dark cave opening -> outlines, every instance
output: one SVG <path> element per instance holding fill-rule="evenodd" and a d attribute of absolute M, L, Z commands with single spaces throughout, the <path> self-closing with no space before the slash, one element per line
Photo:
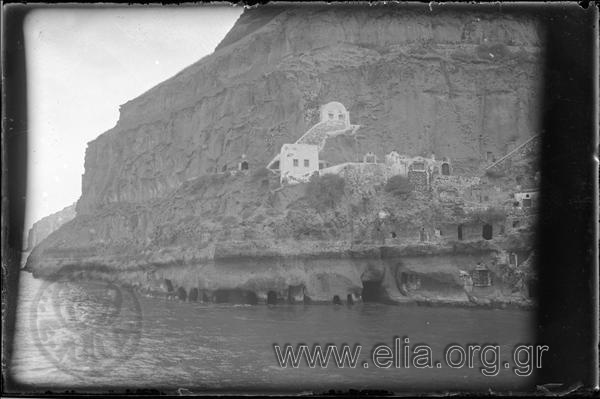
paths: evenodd
<path fill-rule="evenodd" d="M 267 304 L 272 305 L 278 304 L 277 303 L 277 293 L 273 291 L 269 291 L 267 294 Z"/>
<path fill-rule="evenodd" d="M 254 305 L 258 303 L 258 299 L 256 294 L 254 292 L 245 290 L 237 289 L 222 289 L 215 291 L 213 298 L 215 303 L 245 304 Z"/>
<path fill-rule="evenodd" d="M 364 303 L 370 302 L 381 303 L 385 303 L 389 301 L 387 294 L 380 281 L 363 281 L 362 299 Z"/>
<path fill-rule="evenodd" d="M 188 298 L 190 302 L 194 302 L 198 301 L 199 293 L 198 288 L 192 288 L 189 293 Z"/>
<path fill-rule="evenodd" d="M 348 294 L 347 297 L 347 305 L 353 305 L 354 303 L 353 297 L 352 294 Z"/>
<path fill-rule="evenodd" d="M 491 240 L 493 237 L 493 229 L 492 225 L 488 224 L 484 224 L 482 228 L 482 237 L 486 240 Z"/>
<path fill-rule="evenodd" d="M 180 287 L 177 290 L 177 296 L 181 301 L 185 301 L 187 298 L 187 294 L 184 288 Z"/>

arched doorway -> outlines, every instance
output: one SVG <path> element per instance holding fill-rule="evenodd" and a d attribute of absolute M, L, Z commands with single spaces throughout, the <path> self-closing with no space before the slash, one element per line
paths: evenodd
<path fill-rule="evenodd" d="M 185 301 L 187 298 L 187 294 L 184 288 L 180 287 L 179 287 L 177 291 L 177 296 L 181 301 Z"/>
<path fill-rule="evenodd" d="M 190 302 L 194 302 L 198 301 L 199 293 L 198 288 L 192 288 L 189 293 L 189 294 L 188 298 Z"/>
<path fill-rule="evenodd" d="M 277 293 L 273 291 L 269 291 L 267 294 L 267 304 L 272 305 L 278 304 L 277 303 Z"/>
<path fill-rule="evenodd" d="M 354 300 L 353 299 L 352 294 L 348 294 L 347 297 L 347 305 L 352 305 L 354 304 Z"/>
<path fill-rule="evenodd" d="M 342 304 L 339 295 L 334 295 L 333 300 L 333 304 L 336 305 L 340 305 Z"/>
<path fill-rule="evenodd" d="M 491 240 L 493 237 L 493 228 L 491 224 L 484 224 L 482 228 L 482 237 L 486 240 Z"/>
<path fill-rule="evenodd" d="M 442 166 L 442 175 L 450 175 L 450 168 L 448 163 L 443 163 Z"/>
<path fill-rule="evenodd" d="M 385 303 L 387 299 L 387 294 L 380 281 L 362 281 L 363 288 L 362 293 L 362 299 L 364 303 L 373 302 Z"/>
<path fill-rule="evenodd" d="M 247 170 L 249 169 L 249 165 L 247 161 L 242 161 L 240 164 L 240 170 Z"/>

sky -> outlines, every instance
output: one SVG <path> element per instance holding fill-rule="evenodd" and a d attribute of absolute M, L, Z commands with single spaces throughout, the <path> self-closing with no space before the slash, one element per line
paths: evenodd
<path fill-rule="evenodd" d="M 197 6 L 134 6 L 112 8 L 98 7 L 52 8 L 37 10 L 28 15 L 24 27 L 26 51 L 28 108 L 29 112 L 28 153 L 28 174 L 26 231 L 38 220 L 76 202 L 81 194 L 81 178 L 84 171 L 84 159 L 87 143 L 116 125 L 119 115 L 119 106 L 141 94 L 212 52 L 242 13 L 243 8 L 228 5 L 214 6 Z"/>

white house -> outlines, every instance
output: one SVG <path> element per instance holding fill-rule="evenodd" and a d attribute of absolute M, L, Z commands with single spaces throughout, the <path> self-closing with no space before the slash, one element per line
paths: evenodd
<path fill-rule="evenodd" d="M 346 126 L 350 126 L 349 112 L 346 109 L 342 103 L 336 102 L 330 102 L 330 103 L 323 105 L 320 110 L 320 122 L 324 122 L 332 120 L 338 120 L 344 122 Z"/>
<path fill-rule="evenodd" d="M 518 202 L 518 206 L 524 208 L 530 208 L 536 206 L 537 204 L 539 192 L 537 191 L 529 191 L 525 192 L 520 192 L 514 194 L 515 201 Z"/>
<path fill-rule="evenodd" d="M 320 121 L 304 133 L 294 144 L 299 145 L 316 145 L 319 152 L 323 149 L 328 138 L 344 134 L 354 135 L 360 126 L 350 124 L 349 114 L 344 105 L 338 102 L 331 102 L 320 107 Z M 278 154 L 265 166 L 274 173 L 278 173 L 280 169 L 280 154 Z M 322 164 L 323 169 L 328 165 Z"/>
<path fill-rule="evenodd" d="M 293 184 L 301 182 L 307 182 L 314 173 L 319 171 L 319 153 L 317 145 L 305 144 L 284 144 L 281 149 L 279 158 L 280 180 L 281 184 Z"/>

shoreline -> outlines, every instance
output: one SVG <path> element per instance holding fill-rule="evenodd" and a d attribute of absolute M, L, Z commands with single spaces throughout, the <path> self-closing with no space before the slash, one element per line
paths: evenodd
<path fill-rule="evenodd" d="M 340 306 L 349 307 L 371 303 L 380 305 L 395 306 L 424 307 L 447 308 L 479 309 L 500 310 L 520 310 L 529 311 L 537 309 L 537 304 L 532 300 L 522 302 L 511 300 L 504 301 L 495 299 L 489 299 L 477 302 L 473 299 L 468 301 L 459 301 L 443 299 L 431 299 L 408 297 L 404 297 L 401 299 L 390 298 L 378 301 L 371 301 L 365 302 L 360 299 L 355 300 L 351 305 L 345 301 L 338 303 L 334 303 L 331 301 L 311 300 L 305 301 L 295 301 L 291 303 L 285 300 L 279 300 L 275 303 L 268 303 L 264 300 L 259 300 L 255 303 L 243 303 L 221 302 L 197 300 L 183 300 L 178 297 L 176 292 L 165 292 L 139 288 L 129 284 L 119 283 L 121 287 L 133 290 L 136 295 L 147 298 L 156 299 L 162 299 L 166 301 L 177 302 L 181 304 L 190 303 L 209 305 L 217 305 L 225 307 L 256 306 L 267 306 L 271 307 L 284 306 Z M 97 281 L 108 282 L 107 280 L 99 279 L 80 279 L 67 277 L 67 280 L 73 282 L 90 282 Z M 53 280 L 42 277 L 34 277 L 32 272 L 22 268 L 21 271 L 30 274 L 33 279 L 40 281 L 47 282 Z"/>

